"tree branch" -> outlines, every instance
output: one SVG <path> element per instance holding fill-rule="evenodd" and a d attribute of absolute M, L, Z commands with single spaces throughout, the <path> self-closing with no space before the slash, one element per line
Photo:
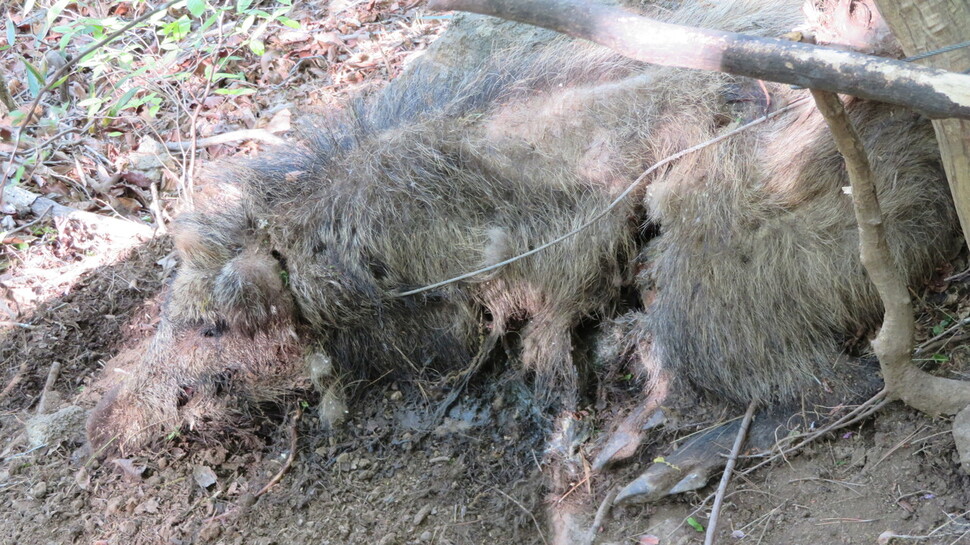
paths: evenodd
<path fill-rule="evenodd" d="M 970 76 L 879 57 L 790 41 L 752 37 L 741 34 L 662 23 L 612 6 L 594 4 L 581 0 L 431 0 L 429 7 L 436 10 L 458 10 L 479 13 L 539 26 L 601 44 L 625 56 L 653 64 L 716 71 L 835 92 L 912 107 L 933 118 L 954 117 L 970 119 Z"/>

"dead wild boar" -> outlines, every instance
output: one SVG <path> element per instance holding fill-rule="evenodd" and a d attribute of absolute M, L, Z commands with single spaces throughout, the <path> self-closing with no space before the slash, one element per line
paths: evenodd
<path fill-rule="evenodd" d="M 501 336 L 513 322 L 521 325 L 521 361 L 533 373 L 537 391 L 566 411 L 576 407 L 577 388 L 570 331 L 581 318 L 611 315 L 635 254 L 639 204 L 629 198 L 603 220 L 562 243 L 490 273 L 415 296 L 400 297 L 396 294 L 515 256 L 571 230 L 607 206 L 645 166 L 695 139 L 693 134 L 732 109 L 726 95 L 749 84 L 721 75 L 648 67 L 594 46 L 513 25 L 471 18 L 374 98 L 361 100 L 308 131 L 300 142 L 251 161 L 220 165 L 222 183 L 197 210 L 178 219 L 174 232 L 181 265 L 171 286 L 158 334 L 140 354 L 124 354 L 109 368 L 128 367 L 89 417 L 88 430 L 92 443 L 132 450 L 176 427 L 216 425 L 242 400 L 264 401 L 313 380 L 325 388 L 324 403 L 335 418 L 342 404 L 332 375 L 437 370 L 465 367 L 487 337 Z M 788 2 L 766 7 L 748 1 L 696 6 L 665 16 L 671 20 L 762 34 L 775 34 L 791 27 L 798 15 Z"/>
<path fill-rule="evenodd" d="M 299 142 L 251 161 L 222 165 L 221 183 L 208 200 L 176 222 L 175 241 L 181 259 L 157 334 L 142 353 L 123 354 L 113 367 L 127 368 L 88 419 L 91 443 L 131 451 L 175 428 L 218 426 L 241 403 L 274 399 L 312 383 L 322 391 L 321 416 L 337 421 L 344 408 L 338 377 L 461 369 L 492 341 L 521 323 L 521 364 L 533 374 L 537 393 L 567 415 L 579 403 L 571 331 L 583 318 L 611 318 L 638 262 L 646 309 L 625 316 L 626 334 L 611 352 L 637 359 L 651 385 L 635 414 L 618 424 L 601 449 L 597 467 L 626 456 L 637 448 L 644 423 L 673 387 L 742 406 L 755 397 L 782 416 L 801 395 L 820 400 L 824 385 L 840 400 L 859 394 L 839 345 L 842 338 L 878 324 L 880 306 L 857 258 L 857 236 L 842 162 L 819 115 L 808 101 L 746 133 L 681 159 L 652 176 L 647 189 L 622 202 L 606 218 L 559 244 L 499 269 L 409 297 L 399 294 L 521 254 L 585 223 L 605 207 L 648 165 L 807 95 L 802 91 L 720 74 L 645 66 L 590 45 L 513 25 L 468 18 L 377 96 L 359 101 L 307 132 Z M 922 282 L 953 247 L 956 224 L 929 122 L 902 108 L 854 100 L 847 104 L 873 159 L 894 257 L 913 283 Z M 666 21 L 778 37 L 801 22 L 800 1 L 729 0 L 685 3 L 650 14 Z M 720 458 L 721 428 L 674 455 L 685 474 L 651 468 L 624 496 L 651 497 L 701 481 Z M 661 233 L 636 257 L 639 226 L 646 218 Z M 755 437 L 769 436 L 777 419 L 765 418 Z"/>

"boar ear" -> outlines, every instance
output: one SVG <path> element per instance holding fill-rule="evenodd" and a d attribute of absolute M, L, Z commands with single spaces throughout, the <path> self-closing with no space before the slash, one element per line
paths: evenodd
<path fill-rule="evenodd" d="M 186 212 L 180 215 L 173 224 L 173 234 L 175 246 L 183 264 L 201 269 L 217 268 L 235 254 L 244 238 L 243 232 L 244 224 L 239 218 L 217 213 Z"/>
<path fill-rule="evenodd" d="M 290 318 L 293 312 L 293 305 L 287 289 L 283 270 L 278 261 L 267 252 L 254 249 L 246 249 L 234 258 L 225 263 L 215 280 L 213 288 L 214 302 L 223 314 L 230 328 L 244 331 L 250 334 L 266 327 L 269 323 Z"/>

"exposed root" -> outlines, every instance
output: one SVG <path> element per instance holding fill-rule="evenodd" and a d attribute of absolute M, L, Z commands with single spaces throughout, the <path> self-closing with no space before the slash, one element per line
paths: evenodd
<path fill-rule="evenodd" d="M 840 152 L 844 158 L 852 190 L 852 200 L 859 229 L 861 260 L 884 305 L 885 311 L 882 326 L 872 345 L 880 363 L 887 390 L 891 397 L 903 400 L 907 405 L 929 414 L 953 414 L 970 405 L 970 383 L 933 376 L 917 368 L 912 361 L 915 328 L 913 306 L 904 278 L 894 265 L 886 237 L 883 215 L 877 198 L 873 173 L 861 139 L 848 118 L 842 101 L 835 93 L 812 89 L 812 95 L 830 130 Z"/>

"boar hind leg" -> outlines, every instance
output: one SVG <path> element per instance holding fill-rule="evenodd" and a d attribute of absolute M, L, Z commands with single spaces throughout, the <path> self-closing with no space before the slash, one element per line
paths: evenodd
<path fill-rule="evenodd" d="M 525 367 L 535 374 L 535 393 L 545 407 L 556 407 L 568 412 L 576 410 L 579 387 L 578 373 L 573 363 L 571 330 L 574 322 L 569 314 L 555 309 L 543 309 L 532 316 L 522 333 L 522 361 Z"/>
<path fill-rule="evenodd" d="M 876 393 L 882 385 L 877 376 L 876 363 L 869 364 L 846 364 L 847 382 L 853 384 L 853 389 L 837 388 L 829 392 L 807 394 L 797 406 L 786 405 L 770 407 L 757 413 L 748 430 L 742 453 L 766 453 L 793 437 L 795 433 L 822 427 L 845 415 L 855 405 Z M 723 468 L 741 425 L 741 418 L 736 419 L 701 433 L 659 461 L 652 464 L 637 478 L 619 492 L 615 502 L 652 502 L 668 495 L 702 488 Z M 635 410 L 609 437 L 596 461 L 599 467 L 623 457 L 608 451 L 612 444 L 622 444 L 624 433 L 640 437 L 654 420 L 641 414 L 637 421 Z M 623 452 L 626 457 L 633 453 Z"/>

